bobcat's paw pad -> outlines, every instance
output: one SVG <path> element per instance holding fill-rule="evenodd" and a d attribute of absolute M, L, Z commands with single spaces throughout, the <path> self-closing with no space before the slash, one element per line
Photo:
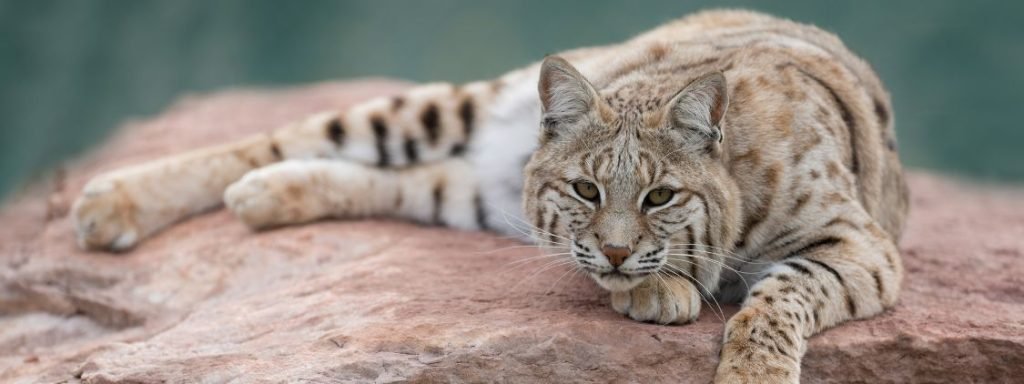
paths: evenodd
<path fill-rule="evenodd" d="M 106 182 L 88 184 L 72 206 L 71 217 L 75 228 L 78 245 L 84 249 L 107 249 L 117 251 L 130 249 L 139 241 L 142 235 L 135 221 L 136 207 L 126 195 L 112 183 Z"/>
<path fill-rule="evenodd" d="M 680 279 L 663 280 L 650 278 L 638 286 L 629 291 L 615 292 L 611 294 L 612 307 L 616 311 L 638 321 L 653 322 L 660 324 L 685 324 L 695 321 L 699 314 L 700 304 L 700 295 L 689 281 Z"/>

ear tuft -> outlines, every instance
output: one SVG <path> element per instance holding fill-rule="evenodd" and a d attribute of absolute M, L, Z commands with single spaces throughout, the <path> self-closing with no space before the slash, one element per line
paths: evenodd
<path fill-rule="evenodd" d="M 538 88 L 543 110 L 544 121 L 557 123 L 576 121 L 593 109 L 597 97 L 597 93 L 592 86 L 570 63 L 558 56 L 549 56 L 542 62 Z"/>
<path fill-rule="evenodd" d="M 721 128 L 721 124 L 728 107 L 728 95 L 726 79 L 721 72 L 714 72 L 697 78 L 689 84 L 673 98 L 669 105 L 669 121 L 672 128 L 682 130 L 687 138 L 691 137 L 693 132 L 703 139 L 705 146 L 722 142 L 724 136 Z"/>

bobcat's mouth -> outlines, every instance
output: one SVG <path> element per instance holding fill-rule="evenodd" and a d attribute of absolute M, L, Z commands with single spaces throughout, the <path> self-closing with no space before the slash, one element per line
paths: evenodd
<path fill-rule="evenodd" d="M 645 280 L 652 272 L 631 273 L 623 272 L 616 269 L 609 272 L 591 272 L 591 275 L 597 284 L 610 291 L 627 291 L 638 285 Z"/>
<path fill-rule="evenodd" d="M 620 271 L 616 269 L 610 272 L 600 273 L 599 272 L 598 276 L 603 279 L 632 279 L 645 277 L 650 274 L 649 272 L 635 273 L 629 273 Z"/>

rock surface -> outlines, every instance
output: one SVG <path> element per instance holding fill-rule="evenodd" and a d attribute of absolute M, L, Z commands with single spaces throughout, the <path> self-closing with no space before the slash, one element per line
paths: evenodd
<path fill-rule="evenodd" d="M 77 250 L 66 210 L 86 180 L 97 172 L 267 130 L 315 111 L 346 106 L 371 96 L 393 93 L 405 86 L 394 82 L 368 81 L 328 84 L 283 91 L 233 91 L 187 99 L 155 119 L 129 124 L 101 150 L 26 190 L 0 211 L 0 382 L 407 382 L 710 382 L 723 323 L 715 307 L 706 304 L 700 322 L 686 326 L 666 327 L 632 322 L 607 307 L 607 295 L 582 276 L 539 262 L 522 262 L 538 252 L 501 237 L 384 221 L 326 222 L 253 234 L 224 211 L 211 212 L 168 229 L 125 255 Z M 913 213 L 902 247 L 908 275 L 898 308 L 874 319 L 846 324 L 813 338 L 804 365 L 804 382 L 1011 382 L 1024 378 L 1024 193 L 1003 189 L 968 187 L 935 176 L 912 173 Z"/>

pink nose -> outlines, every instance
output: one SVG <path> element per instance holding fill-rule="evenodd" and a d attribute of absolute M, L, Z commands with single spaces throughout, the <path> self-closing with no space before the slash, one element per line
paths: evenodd
<path fill-rule="evenodd" d="M 632 254 L 631 249 L 627 247 L 610 245 L 604 245 L 601 249 L 602 253 L 606 256 L 610 264 L 614 267 L 618 267 L 623 264 L 626 259 Z"/>

